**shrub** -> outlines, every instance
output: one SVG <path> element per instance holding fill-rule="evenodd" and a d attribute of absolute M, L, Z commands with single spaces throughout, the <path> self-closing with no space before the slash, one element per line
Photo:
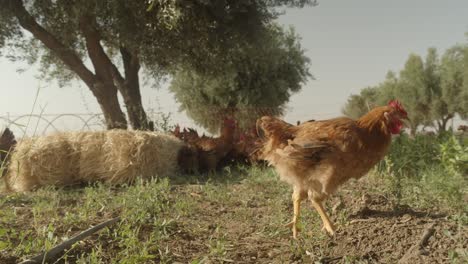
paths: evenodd
<path fill-rule="evenodd" d="M 467 190 L 466 186 L 468 167 L 468 147 L 462 140 L 462 138 L 456 136 L 452 133 L 445 133 L 437 136 L 427 135 L 417 135 L 412 138 L 405 134 L 402 134 L 394 139 L 389 153 L 386 157 L 377 167 L 377 172 L 380 176 L 387 177 L 390 191 L 395 198 L 398 206 L 401 201 L 415 201 L 420 205 L 426 205 L 433 202 L 450 206 L 452 208 L 463 208 L 463 197 Z M 428 198 L 425 203 L 423 197 Z"/>
<path fill-rule="evenodd" d="M 467 170 L 468 156 L 468 146 L 464 146 L 462 141 L 451 133 L 445 133 L 437 136 L 427 135 L 418 135 L 411 137 L 404 133 L 394 139 L 388 155 L 378 166 L 378 173 L 390 173 L 400 176 L 420 177 L 420 172 L 427 169 L 441 166 L 449 173 L 453 173 L 466 174 Z"/>

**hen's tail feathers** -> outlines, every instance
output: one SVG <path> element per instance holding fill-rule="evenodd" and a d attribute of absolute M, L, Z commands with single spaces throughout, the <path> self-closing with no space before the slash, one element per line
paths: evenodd
<path fill-rule="evenodd" d="M 8 162 L 10 156 L 11 150 L 12 152 L 17 142 L 16 141 L 13 133 L 7 128 L 6 128 L 0 137 L 0 168 L 5 167 Z"/>

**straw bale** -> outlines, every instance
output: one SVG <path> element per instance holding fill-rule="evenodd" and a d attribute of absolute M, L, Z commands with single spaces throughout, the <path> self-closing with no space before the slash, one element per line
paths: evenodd
<path fill-rule="evenodd" d="M 154 132 L 116 130 L 109 131 L 87 132 L 74 132 L 60 133 L 48 136 L 25 139 L 19 142 L 11 156 L 11 163 L 5 178 L 7 189 L 14 191 L 27 191 L 41 186 L 50 185 L 64 186 L 82 182 L 105 181 L 113 184 L 130 183 L 139 177 L 146 178 L 157 176 L 169 176 L 175 173 L 178 168 L 179 152 L 184 146 L 183 142 L 171 135 Z"/>

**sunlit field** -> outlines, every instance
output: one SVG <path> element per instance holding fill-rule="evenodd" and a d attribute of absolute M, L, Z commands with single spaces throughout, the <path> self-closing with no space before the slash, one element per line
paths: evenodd
<path fill-rule="evenodd" d="M 468 256 L 467 248 L 468 222 L 467 209 L 466 146 L 461 143 L 461 137 L 442 137 L 420 136 L 414 139 L 403 136 L 397 139 L 389 156 L 363 179 L 349 182 L 327 203 L 327 207 L 338 228 L 337 234 L 330 238 L 321 228 L 322 224 L 316 212 L 306 204 L 300 223 L 301 231 L 297 240 L 292 239 L 290 228 L 284 226 L 292 216 L 291 189 L 287 184 L 280 182 L 274 170 L 261 166 L 233 166 L 212 174 L 194 175 L 170 175 L 123 186 L 110 186 L 102 184 L 64 188 L 47 187 L 30 193 L 1 195 L 0 200 L 0 250 L 2 263 L 16 263 L 47 250 L 87 228 L 115 217 L 121 217 L 118 222 L 77 243 L 59 255 L 55 263 L 293 263 L 395 263 L 402 259 L 419 263 L 466 263 Z M 434 231 L 421 248 L 414 249 L 428 228 Z"/>

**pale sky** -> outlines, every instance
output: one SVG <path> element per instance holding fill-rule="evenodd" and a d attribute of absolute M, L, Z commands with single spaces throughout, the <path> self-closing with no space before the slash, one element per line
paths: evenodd
<path fill-rule="evenodd" d="M 306 54 L 312 61 L 310 70 L 317 80 L 310 80 L 304 85 L 302 90 L 291 98 L 285 120 L 292 122 L 298 120 L 321 119 L 341 115 L 341 108 L 351 93 L 358 93 L 361 88 L 381 82 L 388 70 L 400 71 L 409 54 L 413 52 L 425 56 L 428 47 L 436 47 L 440 52 L 458 43 L 467 43 L 465 32 L 468 32 L 468 0 L 385 0 L 320 0 L 318 6 L 289 10 L 278 21 L 285 26 L 292 25 L 302 38 L 302 46 L 307 50 Z M 68 113 L 99 113 L 100 109 L 88 88 L 76 84 L 63 88 L 58 88 L 56 84 L 37 80 L 34 76 L 38 74 L 35 68 L 16 63 L 0 58 L 0 76 L 2 93 L 0 93 L 0 116 L 27 114 L 31 112 L 38 86 L 42 88 L 39 93 L 35 113 L 53 114 Z M 178 108 L 172 95 L 165 88 L 157 89 L 142 87 L 143 102 L 146 107 L 172 113 L 174 121 L 186 125 L 192 125 L 184 113 L 178 113 Z M 27 71 L 20 74 L 15 70 L 26 67 Z"/>

